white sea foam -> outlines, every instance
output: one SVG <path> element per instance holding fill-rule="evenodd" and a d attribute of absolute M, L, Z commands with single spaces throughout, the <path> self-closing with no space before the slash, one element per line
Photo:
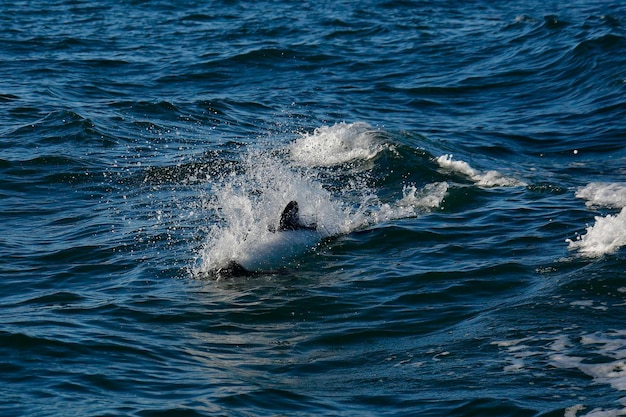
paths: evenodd
<path fill-rule="evenodd" d="M 298 165 L 313 166 L 332 166 L 356 160 L 368 160 L 374 158 L 386 145 L 378 140 L 375 135 L 376 130 L 366 123 L 358 122 L 354 123 L 339 123 L 332 126 L 324 126 L 316 129 L 310 134 L 302 134 L 300 138 L 292 142 L 288 147 L 292 161 Z"/>
<path fill-rule="evenodd" d="M 522 181 L 515 178 L 505 176 L 498 172 L 493 170 L 485 171 L 480 171 L 473 168 L 465 161 L 457 161 L 453 160 L 452 155 L 446 154 L 437 158 L 437 162 L 441 168 L 466 176 L 478 186 L 482 187 L 515 186 L 526 186 L 527 184 Z"/>
<path fill-rule="evenodd" d="M 587 227 L 585 234 L 578 236 L 575 240 L 567 239 L 569 250 L 577 250 L 582 256 L 597 257 L 614 253 L 620 248 L 626 245 L 626 183 L 591 183 L 579 189 L 575 195 L 579 198 L 585 199 L 588 206 L 595 206 L 613 208 L 622 208 L 619 213 L 602 216 L 596 216 L 594 225 Z"/>
<path fill-rule="evenodd" d="M 592 257 L 598 257 L 607 254 L 615 253 L 620 248 L 626 245 L 626 208 L 623 208 L 620 213 L 614 215 L 600 216 L 595 216 L 595 224 L 586 228 L 586 233 L 573 240 L 567 239 L 569 249 L 574 250 L 578 250 L 582 255 Z"/>
<path fill-rule="evenodd" d="M 576 193 L 576 197 L 586 200 L 586 204 L 589 206 L 597 206 L 619 208 L 626 207 L 626 183 L 613 183 L 593 182 L 584 187 L 580 188 Z"/>

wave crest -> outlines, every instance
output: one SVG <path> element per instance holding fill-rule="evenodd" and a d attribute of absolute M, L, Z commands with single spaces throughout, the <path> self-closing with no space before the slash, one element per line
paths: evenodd
<path fill-rule="evenodd" d="M 369 124 L 361 122 L 349 123 L 342 122 L 331 126 L 324 126 L 317 128 L 310 134 L 303 134 L 288 146 L 288 150 L 293 163 L 304 166 L 333 166 L 357 160 L 371 160 L 381 151 L 385 149 L 386 145 L 377 139 L 375 130 Z"/>
<path fill-rule="evenodd" d="M 621 209 L 620 213 L 594 217 L 595 221 L 594 225 L 587 227 L 585 234 L 579 236 L 575 239 L 566 239 L 569 250 L 577 250 L 582 256 L 599 257 L 608 254 L 612 254 L 622 247 L 626 245 L 626 183 L 606 183 L 594 182 L 577 190 L 576 197 L 587 200 L 586 205 Z"/>
<path fill-rule="evenodd" d="M 528 185 L 524 182 L 515 178 L 505 176 L 498 172 L 493 170 L 485 171 L 480 171 L 473 168 L 465 161 L 456 161 L 452 159 L 452 155 L 446 154 L 437 158 L 436 160 L 440 167 L 446 170 L 458 173 L 467 177 L 479 187 L 496 187 L 502 186 L 504 187 L 525 186 Z"/>

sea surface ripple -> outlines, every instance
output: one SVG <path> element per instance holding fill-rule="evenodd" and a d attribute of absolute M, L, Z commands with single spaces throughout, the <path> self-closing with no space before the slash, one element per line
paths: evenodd
<path fill-rule="evenodd" d="M 525 0 L 518 2 L 388 0 L 295 2 L 282 0 L 156 1 L 10 0 L 0 4 L 0 414 L 4 416 L 348 416 L 523 416 L 608 417 L 626 414 L 626 5 L 619 2 L 582 0 L 571 2 Z M 319 241 L 298 256 L 247 277 L 228 277 L 218 273 L 228 262 L 270 252 L 280 212 L 290 200 L 298 200 L 304 220 L 318 227 Z"/>

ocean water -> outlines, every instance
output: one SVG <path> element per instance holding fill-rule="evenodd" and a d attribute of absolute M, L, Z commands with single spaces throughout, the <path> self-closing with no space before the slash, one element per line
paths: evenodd
<path fill-rule="evenodd" d="M 227 1 L 126 1 L 41 0 L 2 2 L 0 17 L 0 416 L 527 416 L 604 417 L 626 415 L 626 4 L 618 1 L 524 1 L 514 2 L 366 0 L 358 2 Z M 298 202 L 303 223 L 318 225 L 315 236 L 286 241 L 276 229 L 282 208 L 292 199 Z M 253 266 L 254 275 L 233 277 L 219 272 L 232 260 Z"/>

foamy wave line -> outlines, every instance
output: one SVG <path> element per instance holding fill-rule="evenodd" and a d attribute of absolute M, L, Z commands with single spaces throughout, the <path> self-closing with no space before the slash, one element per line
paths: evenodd
<path fill-rule="evenodd" d="M 310 134 L 305 134 L 288 145 L 291 161 L 298 165 L 315 167 L 330 166 L 338 165 L 356 160 L 369 160 L 374 158 L 378 153 L 386 148 L 385 144 L 380 142 L 375 136 L 376 130 L 366 123 L 361 122 L 349 123 L 342 122 L 331 126 L 324 126 L 317 128 Z"/>
<path fill-rule="evenodd" d="M 518 186 L 526 186 L 526 183 L 515 178 L 505 176 L 494 170 L 484 171 L 480 171 L 473 168 L 465 161 L 457 161 L 453 160 L 452 155 L 446 154 L 437 158 L 436 161 L 439 165 L 443 169 L 461 174 L 467 177 L 474 182 L 477 186 L 484 187 L 496 187 L 501 186 L 505 187 L 509 186 L 513 187 Z"/>
<path fill-rule="evenodd" d="M 569 250 L 576 250 L 584 256 L 597 257 L 614 253 L 626 244 L 626 184 L 620 183 L 601 183 L 595 182 L 581 188 L 576 192 L 576 197 L 586 199 L 586 206 L 597 206 L 613 208 L 621 208 L 620 213 L 594 217 L 595 221 L 594 225 L 587 227 L 585 234 L 579 236 L 575 239 L 566 239 Z"/>

